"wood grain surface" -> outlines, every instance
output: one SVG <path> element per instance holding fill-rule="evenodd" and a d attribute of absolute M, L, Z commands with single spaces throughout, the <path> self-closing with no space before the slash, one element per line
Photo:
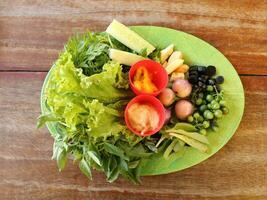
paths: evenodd
<path fill-rule="evenodd" d="M 151 25 L 164 26 L 188 32 L 197 36 L 209 42 L 225 54 L 241 74 L 262 74 L 267 75 L 267 0 L 249 1 L 200 1 L 196 0 L 192 1 L 137 1 L 133 0 L 123 1 L 88 1 L 80 0 L 76 1 L 68 0 L 56 0 L 52 1 L 34 0 L 23 1 L 19 0 L 2 0 L 0 4 L 0 53 L 1 57 L 0 62 L 1 69 L 14 70 L 21 70 L 47 71 L 63 46 L 68 37 L 76 32 L 82 32 L 87 29 L 98 31 L 103 31 L 111 21 L 115 18 L 129 25 Z"/>
<path fill-rule="evenodd" d="M 124 200 L 172 199 L 191 200 L 221 200 L 225 199 L 234 200 L 267 200 L 267 43 L 267 1 L 232 1 L 228 0 L 214 1 L 144 1 L 138 0 L 118 1 L 52 0 L 48 1 L 34 0 L 1 0 L 0 5 L 0 200 L 26 199 L 43 200 L 57 199 Z M 188 32 L 208 41 L 226 55 L 236 68 L 241 77 L 245 91 L 246 103 L 244 116 L 237 132 L 225 147 L 209 159 L 196 166 L 179 172 L 166 175 L 142 177 L 142 185 L 134 185 L 122 179 L 112 184 L 106 183 L 105 178 L 101 173 L 93 172 L 94 179 L 91 183 L 81 174 L 76 164 L 69 161 L 67 168 L 59 174 L 55 162 L 50 160 L 53 141 L 46 128 L 35 130 L 36 118 L 40 113 L 39 99 L 41 87 L 46 73 L 58 55 L 68 37 L 77 32 L 81 32 L 87 29 L 98 31 L 103 31 L 113 18 L 117 19 L 128 25 L 151 25 L 164 26 Z"/>

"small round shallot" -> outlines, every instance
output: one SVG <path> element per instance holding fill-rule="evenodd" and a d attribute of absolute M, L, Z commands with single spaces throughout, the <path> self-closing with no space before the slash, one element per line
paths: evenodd
<path fill-rule="evenodd" d="M 158 97 L 161 102 L 164 106 L 169 106 L 174 102 L 175 98 L 175 93 L 169 88 L 165 88 L 159 95 Z"/>
<path fill-rule="evenodd" d="M 176 103 L 175 108 L 175 112 L 178 119 L 183 120 L 187 119 L 187 117 L 193 113 L 193 110 L 194 108 L 191 102 L 186 100 L 180 100 Z"/>
<path fill-rule="evenodd" d="M 172 86 L 172 90 L 177 93 L 177 96 L 183 98 L 189 96 L 192 90 L 192 85 L 187 81 L 189 80 L 180 79 L 176 79 L 178 80 L 175 80 Z"/>

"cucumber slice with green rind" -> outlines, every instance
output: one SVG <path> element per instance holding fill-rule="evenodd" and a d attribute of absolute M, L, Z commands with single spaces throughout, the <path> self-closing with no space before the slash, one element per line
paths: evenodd
<path fill-rule="evenodd" d="M 114 60 L 120 63 L 121 64 L 127 65 L 130 66 L 137 62 L 145 59 L 144 57 L 131 53 L 128 52 L 115 49 L 110 49 L 109 54 L 110 59 Z"/>
<path fill-rule="evenodd" d="M 108 33 L 123 44 L 133 50 L 139 53 L 141 53 L 145 48 L 146 50 L 148 55 L 155 50 L 155 47 L 148 42 L 136 33 L 130 29 L 126 26 L 122 24 L 116 20 L 113 20 L 111 24 L 107 27 L 106 32 Z"/>

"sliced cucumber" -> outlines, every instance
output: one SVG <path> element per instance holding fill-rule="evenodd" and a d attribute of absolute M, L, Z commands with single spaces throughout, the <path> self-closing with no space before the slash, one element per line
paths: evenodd
<path fill-rule="evenodd" d="M 107 27 L 106 32 L 108 33 L 123 44 L 133 50 L 139 53 L 144 49 L 146 49 L 147 53 L 148 54 L 149 54 L 155 50 L 155 47 L 145 40 L 140 36 L 138 34 L 131 30 L 126 26 L 122 24 L 116 20 L 113 20 L 111 24 Z"/>
<path fill-rule="evenodd" d="M 131 53 L 128 52 L 115 49 L 110 49 L 109 54 L 110 59 L 114 60 L 120 63 L 121 64 L 127 65 L 130 66 L 137 62 L 145 59 L 144 57 Z"/>

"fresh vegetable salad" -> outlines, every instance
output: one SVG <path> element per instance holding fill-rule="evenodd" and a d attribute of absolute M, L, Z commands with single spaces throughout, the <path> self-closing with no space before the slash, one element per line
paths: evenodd
<path fill-rule="evenodd" d="M 63 170 L 67 162 L 68 155 L 72 156 L 82 171 L 88 178 L 92 179 L 91 168 L 104 172 L 109 182 L 113 182 L 121 175 L 136 183 L 140 183 L 140 168 L 143 160 L 155 154 L 161 154 L 166 160 L 173 154 L 184 152 L 188 148 L 194 148 L 205 154 L 209 149 L 209 142 L 206 135 L 218 130 L 220 119 L 229 112 L 221 85 L 224 81 L 224 77 L 216 73 L 216 66 L 187 65 L 182 52 L 171 43 L 163 49 L 158 48 L 118 21 L 114 20 L 104 32 L 98 33 L 88 32 L 70 38 L 61 54 L 51 70 L 50 77 L 44 92 L 46 105 L 50 109 L 38 118 L 38 127 L 48 122 L 55 125 L 57 132 L 52 135 L 54 139 L 53 154 L 52 158 L 56 160 L 59 170 Z"/>

